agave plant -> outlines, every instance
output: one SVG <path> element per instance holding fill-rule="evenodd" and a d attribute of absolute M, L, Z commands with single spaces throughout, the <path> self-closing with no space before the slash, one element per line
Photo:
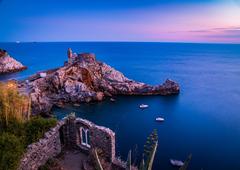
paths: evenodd
<path fill-rule="evenodd" d="M 128 154 L 127 162 L 127 166 L 126 170 L 131 170 L 131 163 L 132 165 L 131 159 L 132 155 L 131 157 L 131 149 Z"/>
<path fill-rule="evenodd" d="M 191 153 L 185 161 L 184 160 L 184 165 L 183 166 L 178 169 L 180 170 L 187 170 L 189 164 L 192 158 L 192 154 Z"/>
<path fill-rule="evenodd" d="M 153 163 L 155 156 L 158 144 L 158 136 L 157 131 L 155 128 L 153 131 L 147 139 L 146 144 L 144 146 L 144 152 L 142 160 L 139 167 L 139 170 L 151 170 L 153 165 Z"/>
<path fill-rule="evenodd" d="M 99 170 L 103 170 L 103 168 L 100 160 L 98 154 L 97 149 L 94 149 L 92 150 L 95 161 L 96 169 Z"/>

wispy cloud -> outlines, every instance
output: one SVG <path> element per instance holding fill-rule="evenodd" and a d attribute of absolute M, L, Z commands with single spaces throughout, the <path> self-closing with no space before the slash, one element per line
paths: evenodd
<path fill-rule="evenodd" d="M 229 27 L 215 28 L 206 29 L 198 30 L 190 30 L 187 32 L 225 32 L 232 31 L 236 31 L 240 30 L 240 26 L 237 26 L 233 27 Z"/>
<path fill-rule="evenodd" d="M 236 42 L 240 43 L 240 26 L 233 26 L 235 27 L 217 28 L 206 29 L 196 30 L 190 30 L 185 32 L 197 38 L 206 38 L 213 41 L 222 41 L 229 42 L 227 41 Z"/>

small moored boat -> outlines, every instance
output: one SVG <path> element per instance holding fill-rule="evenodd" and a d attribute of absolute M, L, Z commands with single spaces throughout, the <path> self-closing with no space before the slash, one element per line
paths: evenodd
<path fill-rule="evenodd" d="M 184 162 L 179 160 L 170 159 L 170 163 L 174 166 L 180 167 L 184 165 Z"/>
<path fill-rule="evenodd" d="M 156 121 L 161 122 L 163 122 L 165 119 L 161 117 L 157 117 L 156 120 Z"/>
<path fill-rule="evenodd" d="M 110 98 L 111 103 L 112 102 L 115 102 L 117 100 L 113 98 Z"/>
<path fill-rule="evenodd" d="M 141 109 L 148 108 L 149 106 L 145 104 L 142 104 L 139 106 Z"/>

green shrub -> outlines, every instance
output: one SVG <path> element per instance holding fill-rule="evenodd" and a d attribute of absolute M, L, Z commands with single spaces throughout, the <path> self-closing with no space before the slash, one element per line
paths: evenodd
<path fill-rule="evenodd" d="M 18 166 L 20 160 L 25 148 L 30 144 L 35 142 L 42 138 L 45 132 L 49 130 L 50 128 L 55 126 L 57 122 L 57 120 L 52 118 L 50 119 L 45 119 L 41 117 L 35 117 L 25 122 L 14 121 L 16 120 L 10 120 L 7 127 L 3 129 L 0 129 L 0 170 L 16 170 Z"/>
<path fill-rule="evenodd" d="M 1 134 L 0 135 L 0 170 L 13 170 L 17 169 L 18 165 L 24 150 L 24 147 L 22 143 L 19 139 L 19 138 L 12 134 L 7 133 L 3 133 Z"/>
<path fill-rule="evenodd" d="M 32 118 L 30 121 L 26 122 L 26 145 L 28 145 L 35 142 L 39 139 L 43 137 L 44 133 L 50 129 L 50 128 L 55 126 L 57 122 L 57 120 L 53 118 L 47 119 L 40 117 L 35 117 L 37 118 Z"/>
<path fill-rule="evenodd" d="M 45 132 L 49 130 L 52 127 L 56 125 L 57 121 L 56 119 L 45 119 L 41 117 L 34 117 L 30 119 L 31 111 L 31 101 L 28 96 L 24 96 L 19 93 L 17 84 L 12 81 L 8 81 L 10 82 L 4 83 L 0 82 L 0 170 L 12 170 L 17 169 L 20 160 L 25 148 L 30 144 L 35 142 L 42 138 Z"/>
<path fill-rule="evenodd" d="M 17 137 L 21 137 L 25 136 L 25 123 L 22 123 L 14 120 L 10 120 L 8 125 L 7 128 L 4 128 L 0 129 L 0 134 L 6 132 L 12 134 L 13 134 Z"/>

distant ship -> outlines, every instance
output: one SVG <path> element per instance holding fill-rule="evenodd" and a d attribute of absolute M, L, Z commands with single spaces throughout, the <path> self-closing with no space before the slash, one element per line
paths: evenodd
<path fill-rule="evenodd" d="M 16 41 L 16 43 L 20 43 L 20 41 Z"/>

